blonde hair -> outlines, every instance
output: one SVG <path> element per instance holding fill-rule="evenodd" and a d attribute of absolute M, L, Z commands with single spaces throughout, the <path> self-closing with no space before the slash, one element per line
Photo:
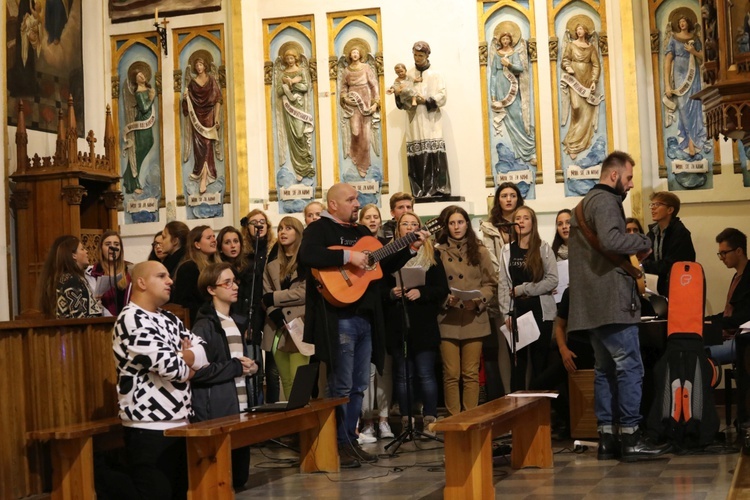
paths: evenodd
<path fill-rule="evenodd" d="M 419 249 L 416 256 L 406 264 L 410 267 L 428 267 L 436 265 L 434 247 L 432 236 L 424 241 L 423 245 Z M 394 233 L 394 239 L 404 236 L 401 231 L 401 222 L 405 217 L 410 216 L 416 219 L 421 225 L 421 221 L 417 215 L 413 212 L 404 212 L 398 219 L 396 223 L 396 229 Z"/>
<path fill-rule="evenodd" d="M 282 280 L 288 276 L 291 276 L 297 269 L 297 260 L 299 248 L 302 240 L 303 226 L 301 222 L 294 217 L 286 216 L 279 221 L 278 228 L 279 232 L 284 227 L 292 228 L 295 232 L 297 236 L 295 240 L 289 247 L 291 255 L 287 256 L 287 250 L 282 246 L 280 246 L 277 257 L 279 261 L 280 271 L 280 279 Z"/>

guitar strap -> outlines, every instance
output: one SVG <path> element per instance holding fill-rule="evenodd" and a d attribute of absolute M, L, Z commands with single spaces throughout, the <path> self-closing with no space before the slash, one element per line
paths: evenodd
<path fill-rule="evenodd" d="M 581 200 L 574 210 L 578 224 L 587 240 L 592 247 L 616 266 L 621 268 L 636 280 L 643 277 L 643 272 L 638 268 L 632 265 L 628 257 L 609 251 L 603 250 L 596 234 L 586 222 L 583 211 L 583 200 Z"/>

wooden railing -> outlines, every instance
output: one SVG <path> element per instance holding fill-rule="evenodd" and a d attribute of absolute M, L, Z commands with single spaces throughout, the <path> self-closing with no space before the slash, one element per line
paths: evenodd
<path fill-rule="evenodd" d="M 0 423 L 3 435 L 0 441 L 0 498 L 9 499 L 20 498 L 49 491 L 51 474 L 48 463 L 48 446 L 26 438 L 26 432 L 117 416 L 116 372 L 112 348 L 113 318 L 91 318 L 75 320 L 55 320 L 31 319 L 0 323 Z"/>

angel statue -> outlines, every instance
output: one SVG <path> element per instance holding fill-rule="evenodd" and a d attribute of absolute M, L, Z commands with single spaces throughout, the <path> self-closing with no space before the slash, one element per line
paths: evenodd
<path fill-rule="evenodd" d="M 360 176 L 365 177 L 371 164 L 370 149 L 372 148 L 376 155 L 380 155 L 379 141 L 372 139 L 377 136 L 380 120 L 380 101 L 378 81 L 376 74 L 374 58 L 369 55 L 370 50 L 368 42 L 358 38 L 348 41 L 344 48 L 344 55 L 339 59 L 338 90 L 340 96 L 342 135 L 344 150 L 344 158 L 350 157 Z"/>
<path fill-rule="evenodd" d="M 193 156 L 194 164 L 190 179 L 199 183 L 199 193 L 205 193 L 208 185 L 216 181 L 217 175 L 215 160 L 223 161 L 223 143 L 221 130 L 222 118 L 222 94 L 217 79 L 217 70 L 210 53 L 205 50 L 198 50 L 190 56 L 185 74 L 184 91 L 182 102 L 182 112 L 187 119 L 182 119 L 182 135 L 183 139 L 182 160 L 184 164 Z"/>
<path fill-rule="evenodd" d="M 155 96 L 155 90 L 150 86 L 151 74 L 151 67 L 143 61 L 136 61 L 128 69 L 127 78 L 123 85 L 124 112 L 126 123 L 123 136 L 124 141 L 123 154 L 127 159 L 127 167 L 123 175 L 123 186 L 127 194 L 139 194 L 143 192 L 139 179 L 144 160 L 154 145 L 153 126 L 156 118 L 153 107 Z"/>
<path fill-rule="evenodd" d="M 496 50 L 491 52 L 490 94 L 491 100 L 491 108 L 495 115 L 493 119 L 493 127 L 496 134 L 502 135 L 504 125 L 512 144 L 516 157 L 532 165 L 536 165 L 536 148 L 534 127 L 531 122 L 530 98 L 531 90 L 527 44 L 521 36 L 520 29 L 513 23 L 506 21 L 499 25 L 493 38 L 493 45 Z"/>
<path fill-rule="evenodd" d="M 679 134 L 679 148 L 693 156 L 707 145 L 707 133 L 704 123 L 701 100 L 692 99 L 693 95 L 701 90 L 700 66 L 703 58 L 700 37 L 700 25 L 696 23 L 697 16 L 687 7 L 675 9 L 670 16 L 665 30 L 664 55 L 664 95 L 662 101 L 666 109 L 665 127 L 669 127 L 677 121 Z"/>
<path fill-rule="evenodd" d="M 599 106 L 604 98 L 601 92 L 597 91 L 601 70 L 600 56 L 598 50 L 598 35 L 594 30 L 593 21 L 585 15 L 575 15 L 568 23 L 564 38 L 561 84 L 562 125 L 570 124 L 563 142 L 564 151 L 573 159 L 590 147 L 595 132 L 598 128 Z"/>
<path fill-rule="evenodd" d="M 288 42 L 282 45 L 274 65 L 274 84 L 276 93 L 275 110 L 276 115 L 279 165 L 286 164 L 288 152 L 291 161 L 291 165 L 297 181 L 314 176 L 312 149 L 312 136 L 314 129 L 314 119 L 310 112 L 312 104 L 309 92 L 311 88 L 308 59 L 303 54 L 301 46 L 295 42 Z"/>

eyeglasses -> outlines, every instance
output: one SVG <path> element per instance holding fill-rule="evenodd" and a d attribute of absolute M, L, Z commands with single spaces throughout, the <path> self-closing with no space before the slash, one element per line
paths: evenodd
<path fill-rule="evenodd" d="M 402 222 L 401 224 L 400 222 L 400 227 L 408 228 L 415 227 L 420 227 L 420 224 L 417 222 Z"/>
<path fill-rule="evenodd" d="M 660 206 L 667 206 L 665 203 L 661 202 L 652 202 L 649 204 L 649 208 L 652 209 L 656 208 Z"/>
<path fill-rule="evenodd" d="M 727 258 L 726 257 L 726 255 L 738 249 L 739 247 L 736 248 L 724 251 L 721 251 L 717 252 L 717 256 L 721 259 Z"/>
<path fill-rule="evenodd" d="M 240 285 L 240 281 L 235 279 L 233 280 L 227 280 L 220 283 L 216 283 L 215 286 L 220 287 L 222 287 L 226 289 L 230 289 L 234 286 L 238 286 Z"/>
<path fill-rule="evenodd" d="M 158 242 L 153 242 L 152 245 L 152 247 L 162 246 L 162 243 Z"/>

